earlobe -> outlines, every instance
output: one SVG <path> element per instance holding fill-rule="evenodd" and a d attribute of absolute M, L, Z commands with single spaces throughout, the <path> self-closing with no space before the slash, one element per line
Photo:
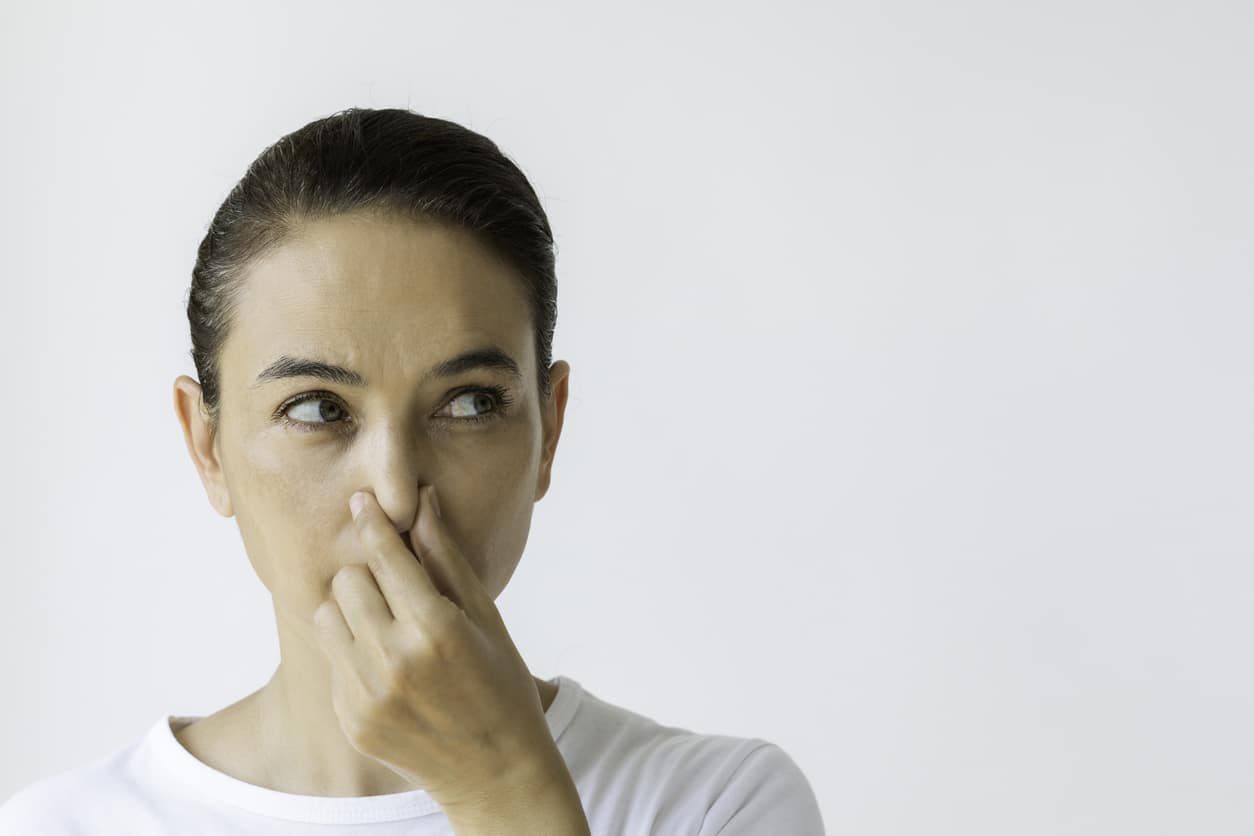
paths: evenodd
<path fill-rule="evenodd" d="M 546 495 L 550 484 L 550 474 L 548 466 L 544 466 L 537 481 L 537 488 L 532 502 L 537 502 Z"/>
<path fill-rule="evenodd" d="M 234 514 L 229 495 L 224 492 L 220 492 L 212 503 L 215 509 L 224 517 L 229 518 L 234 516 Z"/>

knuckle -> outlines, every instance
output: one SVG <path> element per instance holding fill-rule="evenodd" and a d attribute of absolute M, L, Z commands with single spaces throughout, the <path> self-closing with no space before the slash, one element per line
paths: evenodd
<path fill-rule="evenodd" d="M 331 583 L 333 591 L 338 595 L 354 594 L 354 590 L 359 590 L 362 582 L 366 580 L 370 570 L 362 563 L 353 563 L 341 567 L 334 575 Z"/>
<path fill-rule="evenodd" d="M 367 690 L 369 697 L 367 714 L 371 717 L 388 717 L 404 690 L 405 675 L 403 667 L 397 664 L 396 660 L 388 659 L 370 674 L 370 684 Z"/>
<path fill-rule="evenodd" d="M 433 616 L 435 628 L 430 635 L 425 637 L 426 651 L 443 662 L 452 662 L 461 657 L 467 617 L 459 607 L 445 599 L 446 603 L 435 607 Z"/>
<path fill-rule="evenodd" d="M 405 636 L 398 644 L 396 655 L 407 669 L 414 669 L 421 668 L 428 664 L 432 651 L 431 642 L 423 632 L 414 631 Z"/>
<path fill-rule="evenodd" d="M 383 689 L 380 700 L 384 706 L 399 707 L 403 705 L 413 663 L 408 654 L 400 654 L 394 657 L 390 657 L 381 674 Z"/>
<path fill-rule="evenodd" d="M 366 564 L 369 570 L 377 576 L 382 574 L 387 571 L 388 563 L 383 554 L 377 551 L 371 551 L 367 557 Z"/>

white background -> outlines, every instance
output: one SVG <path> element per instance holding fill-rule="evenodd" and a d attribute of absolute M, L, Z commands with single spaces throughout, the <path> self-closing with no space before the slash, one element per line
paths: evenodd
<path fill-rule="evenodd" d="M 209 714 L 265 683 L 279 658 L 269 597 L 248 564 L 235 523 L 212 510 L 187 452 L 171 401 L 174 377 L 193 371 L 184 302 L 196 249 L 214 210 L 262 147 L 302 124 L 348 106 L 403 107 L 459 122 L 494 139 L 535 184 L 558 237 L 559 312 L 553 357 L 571 362 L 571 395 L 549 495 L 537 505 L 526 554 L 498 605 L 534 674 L 572 676 L 596 695 L 674 726 L 774 740 L 810 777 L 830 834 L 1249 834 L 1254 827 L 1254 687 L 1249 640 L 1254 623 L 1253 313 L 1254 12 L 1246 2 L 795 3 L 697 3 L 8 3 L 0 14 L 3 340 L 3 582 L 0 586 L 0 798 L 38 778 L 83 764 L 139 737 L 162 713 Z"/>

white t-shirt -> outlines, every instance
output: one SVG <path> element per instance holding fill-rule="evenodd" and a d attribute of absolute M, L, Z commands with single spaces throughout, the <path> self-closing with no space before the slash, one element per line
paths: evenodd
<path fill-rule="evenodd" d="M 816 798 L 804 774 L 782 747 L 761 739 L 701 734 L 666 725 L 597 698 L 572 679 L 561 675 L 549 680 L 559 688 L 546 714 L 547 723 L 577 787 L 593 836 L 663 835 L 668 836 L 823 836 L 824 830 Z M 199 717 L 165 714 L 139 739 L 94 762 L 37 781 L 20 789 L 0 807 L 0 836 L 187 836 L 240 834 L 418 836 L 453 833 L 446 817 L 424 789 L 364 797 L 324 797 L 284 793 L 244 782 L 201 763 L 177 741 L 173 731 Z"/>

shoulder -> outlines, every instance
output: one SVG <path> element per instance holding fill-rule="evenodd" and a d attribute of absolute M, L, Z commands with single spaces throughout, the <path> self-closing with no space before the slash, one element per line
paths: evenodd
<path fill-rule="evenodd" d="M 788 752 L 775 743 L 759 739 L 753 739 L 724 762 L 725 781 L 707 810 L 698 836 L 742 836 L 770 832 L 787 833 L 799 836 L 824 836 L 824 828 L 816 796 L 806 776 Z"/>
<path fill-rule="evenodd" d="M 74 783 L 71 772 L 44 778 L 29 784 L 19 789 L 0 805 L 0 836 L 18 836 L 22 834 L 46 834 L 50 836 L 70 836 L 79 832 L 69 817 L 70 801 L 73 795 L 70 790 Z"/>
<path fill-rule="evenodd" d="M 735 836 L 775 832 L 807 836 L 820 836 L 824 833 L 815 795 L 804 773 L 786 750 L 769 740 L 696 732 L 685 728 L 663 725 L 646 716 L 583 692 L 567 737 L 558 741 L 590 815 L 604 822 L 629 822 L 651 832 L 684 832 L 708 836 Z"/>
<path fill-rule="evenodd" d="M 38 779 L 19 788 L 0 804 L 0 836 L 27 836 L 34 833 L 43 836 L 85 836 L 96 832 L 102 822 L 118 823 L 118 816 L 128 811 L 136 798 L 133 768 L 138 740 L 87 763 Z"/>

